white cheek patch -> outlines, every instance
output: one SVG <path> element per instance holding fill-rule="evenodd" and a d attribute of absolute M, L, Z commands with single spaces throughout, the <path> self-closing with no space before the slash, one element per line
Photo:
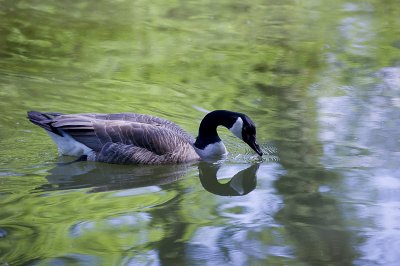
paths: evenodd
<path fill-rule="evenodd" d="M 237 137 L 237 138 L 242 139 L 242 135 L 243 121 L 239 116 L 236 121 L 231 128 L 228 129 Z"/>

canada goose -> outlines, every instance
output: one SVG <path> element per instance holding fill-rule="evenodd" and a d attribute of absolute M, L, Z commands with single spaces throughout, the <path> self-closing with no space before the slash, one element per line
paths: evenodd
<path fill-rule="evenodd" d="M 262 156 L 262 152 L 256 141 L 256 128 L 253 122 L 244 114 L 225 110 L 218 110 L 208 113 L 200 123 L 198 138 L 194 139 L 177 125 L 167 120 L 155 116 L 130 113 L 106 114 L 76 114 L 44 113 L 33 111 L 28 112 L 28 119 L 33 123 L 45 129 L 57 145 L 60 154 L 78 156 L 85 160 L 105 162 L 110 163 L 155 164 L 178 163 L 216 158 L 226 155 L 227 151 L 217 133 L 216 128 L 221 125 L 227 128 L 237 137 L 249 145 L 258 155 Z"/>

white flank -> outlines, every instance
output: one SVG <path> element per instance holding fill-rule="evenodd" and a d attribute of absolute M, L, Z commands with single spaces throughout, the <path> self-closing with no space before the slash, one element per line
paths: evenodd
<path fill-rule="evenodd" d="M 224 144 L 223 144 L 222 141 L 214 143 L 208 145 L 203 149 L 199 149 L 195 147 L 194 147 L 198 155 L 203 159 L 210 159 L 224 156 L 228 154 L 227 150 Z"/>
<path fill-rule="evenodd" d="M 243 121 L 239 116 L 236 121 L 231 128 L 228 129 L 237 137 L 237 138 L 242 139 L 242 135 Z"/>
<path fill-rule="evenodd" d="M 94 151 L 88 147 L 72 138 L 72 137 L 64 133 L 63 132 L 63 137 L 60 136 L 51 132 L 47 132 L 56 144 L 57 144 L 59 153 L 63 155 L 78 156 L 85 155 L 89 156 L 93 156 L 94 155 Z"/>

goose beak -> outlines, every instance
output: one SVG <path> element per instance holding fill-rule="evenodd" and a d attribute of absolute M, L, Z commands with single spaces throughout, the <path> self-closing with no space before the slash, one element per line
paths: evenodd
<path fill-rule="evenodd" d="M 256 142 L 255 140 L 250 140 L 250 141 L 246 143 L 260 156 L 264 155 L 263 154 L 263 153 L 260 147 Z"/>

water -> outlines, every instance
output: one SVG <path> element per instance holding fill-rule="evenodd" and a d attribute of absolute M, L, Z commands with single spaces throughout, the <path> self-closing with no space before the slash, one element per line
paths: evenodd
<path fill-rule="evenodd" d="M 323 265 L 398 265 L 400 245 L 400 166 L 400 29 L 400 10 L 397 1 L 258 1 L 171 1 L 163 3 L 144 1 L 21 1 L 0 1 L 0 265 Z M 223 128 L 219 132 L 231 154 L 227 160 L 215 164 L 201 163 L 167 166 L 122 166 L 85 162 L 63 165 L 57 163 L 72 161 L 70 157 L 58 157 L 56 148 L 43 130 L 29 123 L 25 117 L 28 110 L 53 111 L 69 113 L 92 112 L 134 112 L 152 114 L 172 120 L 194 135 L 205 110 L 228 109 L 246 113 L 256 123 L 258 140 L 267 154 L 261 162 L 245 144 L 239 142 Z"/>

